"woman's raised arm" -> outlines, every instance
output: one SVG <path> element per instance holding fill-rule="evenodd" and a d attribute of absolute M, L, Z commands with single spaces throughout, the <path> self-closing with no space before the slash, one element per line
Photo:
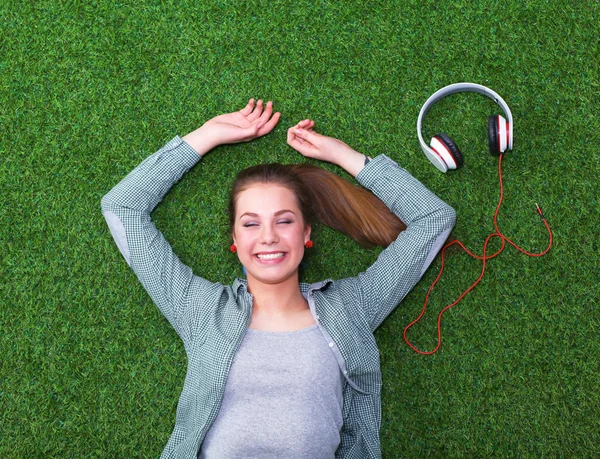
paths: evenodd
<path fill-rule="evenodd" d="M 304 120 L 288 130 L 288 144 L 305 156 L 331 162 L 340 166 L 356 178 L 358 182 L 374 194 L 407 226 L 380 255 L 376 262 L 365 271 L 356 276 L 338 281 L 346 292 L 352 292 L 351 308 L 359 308 L 373 332 L 402 300 L 418 281 L 427 269 L 447 238 L 455 222 L 455 211 L 392 160 L 382 154 L 366 164 L 366 157 L 339 140 L 319 134 L 314 131 L 314 121 Z"/>
<path fill-rule="evenodd" d="M 194 335 L 194 326 L 200 324 L 203 307 L 211 307 L 205 303 L 218 296 L 215 289 L 223 288 L 220 284 L 215 284 L 194 275 L 189 267 L 183 264 L 173 252 L 171 246 L 151 220 L 150 214 L 177 181 L 209 151 L 219 144 L 240 142 L 253 139 L 266 134 L 273 129 L 279 118 L 279 114 L 272 115 L 272 102 L 264 108 L 261 100 L 256 104 L 251 100 L 245 108 L 237 112 L 221 115 L 210 120 L 201 127 L 183 138 L 176 137 L 155 153 L 147 158 L 101 199 L 102 211 L 115 241 L 125 259 L 155 303 L 185 342 Z"/>

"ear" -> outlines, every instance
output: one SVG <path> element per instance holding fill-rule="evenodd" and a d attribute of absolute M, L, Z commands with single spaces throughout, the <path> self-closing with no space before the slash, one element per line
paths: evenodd
<path fill-rule="evenodd" d="M 309 241 L 310 240 L 311 230 L 311 225 L 309 224 L 305 226 L 304 233 L 304 239 L 305 243 Z"/>
<path fill-rule="evenodd" d="M 233 243 L 237 245 L 237 242 L 234 230 L 232 230 L 231 235 L 233 239 Z"/>

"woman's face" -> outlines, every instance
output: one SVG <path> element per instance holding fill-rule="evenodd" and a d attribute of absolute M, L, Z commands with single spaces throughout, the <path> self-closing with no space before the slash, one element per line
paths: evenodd
<path fill-rule="evenodd" d="M 236 206 L 236 213 L 233 231 L 233 237 L 239 259 L 245 267 L 248 279 L 270 284 L 280 283 L 297 274 L 298 267 L 304 255 L 304 245 L 310 238 L 310 226 L 305 227 L 301 212 L 293 192 L 287 188 L 274 184 L 257 184 L 245 190 L 238 195 Z"/>

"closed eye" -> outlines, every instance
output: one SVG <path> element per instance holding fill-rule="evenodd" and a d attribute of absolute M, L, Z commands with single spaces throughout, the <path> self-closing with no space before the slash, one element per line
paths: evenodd
<path fill-rule="evenodd" d="M 252 227 L 259 226 L 259 224 L 254 222 L 248 222 L 241 225 L 244 227 Z M 292 224 L 293 222 L 293 221 L 286 219 L 284 220 L 280 220 L 275 223 L 277 224 Z"/>

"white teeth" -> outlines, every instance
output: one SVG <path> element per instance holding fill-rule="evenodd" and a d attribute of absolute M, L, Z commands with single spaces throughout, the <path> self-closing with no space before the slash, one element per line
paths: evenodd
<path fill-rule="evenodd" d="M 284 256 L 284 253 L 278 253 L 274 254 L 259 254 L 256 256 L 260 259 L 266 260 L 270 260 L 274 259 L 281 258 Z"/>

